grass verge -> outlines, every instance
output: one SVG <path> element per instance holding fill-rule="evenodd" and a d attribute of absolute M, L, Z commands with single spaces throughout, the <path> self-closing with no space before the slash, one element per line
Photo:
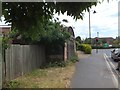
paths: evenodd
<path fill-rule="evenodd" d="M 75 70 L 75 63 L 71 62 L 68 62 L 66 66 L 64 67 L 52 67 L 41 69 L 36 70 L 30 73 L 29 73 L 17 78 L 18 79 L 13 80 L 6 85 L 6 87 L 11 88 L 69 88 L 71 79 L 73 74 Z"/>

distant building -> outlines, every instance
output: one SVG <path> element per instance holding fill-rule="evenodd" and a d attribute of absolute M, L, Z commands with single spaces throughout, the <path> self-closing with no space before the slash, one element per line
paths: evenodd
<path fill-rule="evenodd" d="M 0 25 L 0 36 L 6 35 L 4 36 L 8 35 L 11 30 L 11 26 L 9 25 Z"/>
<path fill-rule="evenodd" d="M 102 43 L 104 43 L 113 44 L 114 38 L 112 37 L 99 37 L 98 40 L 99 41 Z M 94 41 L 95 43 L 96 38 L 95 36 L 93 43 Z"/>

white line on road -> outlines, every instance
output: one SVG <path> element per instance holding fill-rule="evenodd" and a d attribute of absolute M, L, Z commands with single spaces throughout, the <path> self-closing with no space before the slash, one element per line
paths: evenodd
<path fill-rule="evenodd" d="M 107 59 L 108 61 L 109 59 L 109 62 L 112 67 L 118 76 L 120 77 L 119 73 L 116 71 L 117 66 L 114 65 L 111 61 L 106 54 L 105 55 Z"/>
<path fill-rule="evenodd" d="M 118 87 L 118 80 L 111 68 L 111 67 L 108 61 L 107 60 L 107 56 L 108 55 L 104 54 L 104 57 L 108 67 L 111 72 L 112 76 L 113 76 L 112 79 L 114 84 L 117 89 Z"/>

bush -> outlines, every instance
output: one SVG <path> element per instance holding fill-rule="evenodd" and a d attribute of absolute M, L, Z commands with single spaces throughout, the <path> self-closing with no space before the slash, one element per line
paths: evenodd
<path fill-rule="evenodd" d="M 116 45 L 111 46 L 113 47 L 109 47 L 99 46 L 92 46 L 92 49 L 105 49 L 116 48 L 120 48 L 120 46 Z"/>
<path fill-rule="evenodd" d="M 92 47 L 88 44 L 81 44 L 78 46 L 78 50 L 80 50 L 86 53 L 87 54 L 91 54 L 92 50 Z"/>
<path fill-rule="evenodd" d="M 109 49 L 110 47 L 98 46 L 92 46 L 92 49 Z"/>
<path fill-rule="evenodd" d="M 20 84 L 19 82 L 15 81 L 11 81 L 7 83 L 6 82 L 6 87 L 9 88 L 18 88 Z"/>
<path fill-rule="evenodd" d="M 92 50 L 92 47 L 90 45 L 86 45 L 85 48 L 85 53 L 87 54 L 91 54 Z"/>
<path fill-rule="evenodd" d="M 81 44 L 78 46 L 78 50 L 85 51 L 85 48 L 86 44 Z"/>
<path fill-rule="evenodd" d="M 43 68 L 55 67 L 65 67 L 67 63 L 64 61 L 58 61 L 60 62 L 57 61 L 55 62 L 50 62 Z"/>

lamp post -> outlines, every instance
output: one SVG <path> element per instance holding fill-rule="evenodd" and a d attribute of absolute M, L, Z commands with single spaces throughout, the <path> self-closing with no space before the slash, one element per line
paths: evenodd
<path fill-rule="evenodd" d="M 99 37 L 99 32 L 97 32 L 97 37 Z"/>
<path fill-rule="evenodd" d="M 90 16 L 90 9 L 89 12 L 89 33 L 90 45 L 91 43 L 91 27 Z"/>
<path fill-rule="evenodd" d="M 90 45 L 91 43 L 91 17 L 90 12 L 91 12 L 89 8 L 89 33 Z M 97 12 L 94 10 L 93 13 L 94 14 Z"/>
<path fill-rule="evenodd" d="M 99 32 L 97 32 L 97 36 L 96 40 L 97 38 L 96 45 L 96 53 L 98 53 L 98 42 L 99 38 L 98 40 L 99 36 Z"/>

